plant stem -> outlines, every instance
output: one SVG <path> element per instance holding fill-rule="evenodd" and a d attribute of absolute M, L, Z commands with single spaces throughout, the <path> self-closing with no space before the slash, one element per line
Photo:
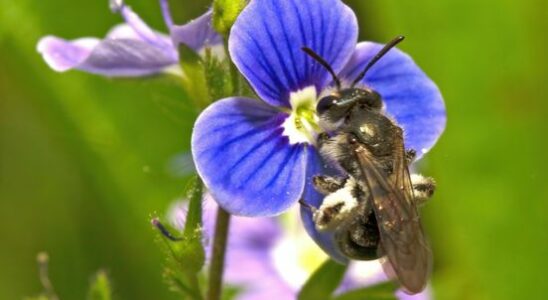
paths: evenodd
<path fill-rule="evenodd" d="M 59 299 L 55 292 L 52 284 L 49 277 L 48 266 L 49 262 L 49 258 L 46 252 L 42 252 L 37 255 L 37 260 L 39 267 L 39 277 L 43 287 L 45 295 L 48 300 L 57 300 Z"/>
<path fill-rule="evenodd" d="M 211 261 L 209 275 L 209 283 L 206 300 L 219 300 L 222 292 L 222 282 L 223 276 L 225 255 L 228 237 L 230 218 L 230 214 L 220 207 L 219 206 L 217 213 L 215 228 L 215 232 L 212 250 Z"/>

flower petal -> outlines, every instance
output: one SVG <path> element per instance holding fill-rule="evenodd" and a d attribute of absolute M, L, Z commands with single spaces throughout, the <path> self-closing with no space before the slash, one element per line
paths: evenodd
<path fill-rule="evenodd" d="M 312 182 L 312 178 L 317 175 L 334 174 L 337 173 L 324 163 L 319 154 L 314 147 L 309 146 L 307 172 L 305 190 L 303 196 L 303 201 L 314 207 L 318 207 L 322 204 L 324 196 L 315 190 Z M 338 250 L 334 240 L 334 236 L 333 232 L 319 232 L 316 228 L 313 218 L 312 213 L 309 208 L 302 206 L 301 209 L 301 218 L 307 232 L 320 247 L 333 259 L 341 263 L 347 263 L 348 259 Z"/>
<path fill-rule="evenodd" d="M 339 0 L 262 0 L 251 2 L 240 15 L 233 26 L 229 40 L 229 49 L 233 61 L 261 98 L 272 105 L 289 107 L 289 94 L 310 86 L 315 86 L 319 92 L 328 82 L 330 76 L 326 70 L 302 51 L 302 47 L 309 47 L 325 59 L 336 72 L 341 70 L 355 48 L 357 37 L 357 21 L 353 11 Z"/>
<path fill-rule="evenodd" d="M 196 19 L 184 25 L 175 25 L 171 27 L 171 37 L 174 45 L 183 44 L 197 52 L 199 52 L 205 48 L 221 45 L 223 41 L 221 36 L 213 28 L 212 23 L 212 12 L 211 10 Z"/>
<path fill-rule="evenodd" d="M 107 34 L 105 38 L 108 39 L 126 39 L 139 40 L 145 42 L 147 41 L 143 37 L 136 32 L 135 32 L 134 28 L 129 25 L 125 23 L 121 23 L 111 28 Z M 171 45 L 165 49 L 169 49 L 170 54 L 177 58 L 177 53 L 171 43 L 170 37 L 164 34 L 159 32 L 155 32 L 159 39 L 163 39 L 163 44 L 167 45 Z"/>
<path fill-rule="evenodd" d="M 121 39 L 108 39 L 101 41 L 94 39 L 80 39 L 72 41 L 68 41 L 57 37 L 49 36 L 40 40 L 38 44 L 38 50 L 43 56 L 45 60 L 54 70 L 62 72 L 73 68 L 96 74 L 108 76 L 139 76 L 148 75 L 160 72 L 166 68 L 178 62 L 172 57 L 160 49 L 139 40 Z"/>
<path fill-rule="evenodd" d="M 166 25 L 170 30 L 174 24 L 170 11 L 169 5 L 169 1 L 167 0 L 159 0 L 159 2 L 163 18 Z"/>
<path fill-rule="evenodd" d="M 232 214 L 250 216 L 265 216 L 279 214 L 299 199 L 304 187 L 306 152 L 303 145 L 290 145 L 287 137 L 283 135 L 282 123 L 288 116 L 261 102 L 247 98 L 227 98 L 214 103 L 201 114 L 195 125 L 192 138 L 192 151 L 197 170 L 214 197 L 221 206 Z"/>
<path fill-rule="evenodd" d="M 56 71 L 63 72 L 73 68 L 83 62 L 89 56 L 91 52 L 100 42 L 100 40 L 95 38 L 82 38 L 68 42 L 62 39 L 52 36 L 46 36 L 40 40 L 37 46 L 37 51 L 43 55 L 44 59 L 49 66 Z"/>
<path fill-rule="evenodd" d="M 386 106 L 387 113 L 396 119 L 397 123 L 404 128 L 406 148 L 416 150 L 418 159 L 431 148 L 444 130 L 446 122 L 446 113 L 443 99 L 439 90 L 435 84 L 414 62 L 410 56 L 397 49 L 392 49 L 370 69 L 361 82 L 380 93 Z M 357 76 L 371 59 L 384 46 L 376 43 L 365 42 L 358 44 L 352 57 L 339 76 L 351 80 Z"/>
<path fill-rule="evenodd" d="M 338 295 L 354 290 L 369 286 L 377 285 L 383 282 L 389 281 L 379 260 L 372 260 L 368 261 L 352 261 L 349 266 L 341 283 L 335 293 Z"/>
<path fill-rule="evenodd" d="M 350 265 L 341 284 L 335 294 L 338 295 L 369 286 L 373 286 L 390 280 L 384 272 L 383 268 L 379 260 L 372 261 L 353 261 Z M 428 285 L 426 289 L 419 293 L 414 295 L 405 294 L 402 290 L 397 290 L 395 294 L 398 300 L 427 300 L 431 298 L 431 293 L 430 288 Z"/>
<path fill-rule="evenodd" d="M 271 251 L 281 236 L 281 227 L 274 218 L 254 218 L 234 216 L 230 226 L 230 238 L 226 256 L 225 281 L 230 284 L 253 287 L 257 285 L 257 280 L 258 276 L 263 279 L 271 278 L 280 281 L 272 264 Z M 246 269 L 246 273 L 241 271 Z"/>
<path fill-rule="evenodd" d="M 432 299 L 432 295 L 431 287 L 427 286 L 423 291 L 417 294 L 413 295 L 406 294 L 403 290 L 398 290 L 396 293 L 397 298 L 400 300 L 427 300 Z"/>
<path fill-rule="evenodd" d="M 165 39 L 151 28 L 128 6 L 127 6 L 123 0 L 110 0 L 110 6 L 112 11 L 120 13 L 124 20 L 133 30 L 141 39 L 149 44 L 163 49 L 168 48 L 174 48 L 170 41 Z"/>

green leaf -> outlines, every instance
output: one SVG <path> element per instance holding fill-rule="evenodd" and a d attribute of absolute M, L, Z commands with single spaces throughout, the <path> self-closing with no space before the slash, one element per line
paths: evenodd
<path fill-rule="evenodd" d="M 107 275 L 105 271 L 99 271 L 94 278 L 90 286 L 88 293 L 87 300 L 111 300 L 112 298 L 111 284 L 110 283 Z"/>
<path fill-rule="evenodd" d="M 317 300 L 330 299 L 331 294 L 336 290 L 342 280 L 346 270 L 347 266 L 336 262 L 330 259 L 323 263 L 321 267 L 312 274 L 299 293 L 298 298 L 300 300 Z"/>
<path fill-rule="evenodd" d="M 396 300 L 397 298 L 395 294 L 397 287 L 396 283 L 391 282 L 383 283 L 368 287 L 351 291 L 333 298 L 333 300 L 365 300 L 363 299 L 372 300 Z"/>
<path fill-rule="evenodd" d="M 212 99 L 209 93 L 208 85 L 206 79 L 205 67 L 203 62 L 199 55 L 197 54 L 191 49 L 184 45 L 179 45 L 179 51 L 180 65 L 183 71 L 182 83 L 186 92 L 198 110 L 201 111 L 211 103 Z"/>
<path fill-rule="evenodd" d="M 205 263 L 205 251 L 202 243 L 203 239 L 202 230 L 202 208 L 203 186 L 203 182 L 196 176 L 187 189 L 189 204 L 182 242 L 176 244 L 181 245 L 178 255 L 187 272 L 190 273 L 198 273 L 202 268 Z"/>
<path fill-rule="evenodd" d="M 242 292 L 242 288 L 240 287 L 232 286 L 225 283 L 223 286 L 223 292 L 222 290 L 221 300 L 232 300 L 237 299 L 238 295 Z"/>
<path fill-rule="evenodd" d="M 184 295 L 193 299 L 203 299 L 200 287 L 198 275 L 205 263 L 205 253 L 202 242 L 202 207 L 203 185 L 202 181 L 196 176 L 187 187 L 187 199 L 189 199 L 189 205 L 184 229 L 182 233 L 182 237 L 176 241 L 166 237 L 160 230 L 158 234 L 165 250 L 167 259 L 164 275 L 172 290 L 177 291 Z M 163 224 L 164 230 L 170 232 L 175 231 L 170 226 Z"/>
<path fill-rule="evenodd" d="M 208 87 L 208 91 L 211 99 L 214 101 L 234 95 L 233 91 L 234 91 L 232 76 L 237 76 L 240 74 L 231 74 L 231 62 L 228 60 L 220 60 L 217 56 L 212 53 L 210 48 L 206 48 L 204 60 L 205 73 L 206 83 Z"/>
<path fill-rule="evenodd" d="M 213 25 L 216 31 L 224 36 L 228 36 L 230 30 L 236 19 L 245 6 L 247 2 L 244 0 L 215 0 L 213 4 Z"/>
<path fill-rule="evenodd" d="M 185 90 L 194 103 L 197 109 L 200 111 L 207 107 L 211 102 L 234 95 L 234 78 L 241 76 L 239 73 L 232 74 L 230 59 L 221 59 L 213 53 L 211 48 L 206 48 L 203 57 L 201 57 L 186 47 L 182 45 L 179 49 L 180 53 L 181 65 L 183 72 L 183 86 Z"/>

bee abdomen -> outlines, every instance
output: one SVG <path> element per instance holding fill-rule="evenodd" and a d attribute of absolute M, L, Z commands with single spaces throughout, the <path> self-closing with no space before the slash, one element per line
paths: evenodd
<path fill-rule="evenodd" d="M 373 260 L 379 258 L 378 249 L 380 242 L 380 234 L 377 226 L 377 222 L 374 213 L 370 213 L 366 219 L 358 220 L 346 229 L 338 233 L 337 232 L 336 240 L 338 241 L 339 247 L 342 253 L 350 258 L 358 260 Z"/>

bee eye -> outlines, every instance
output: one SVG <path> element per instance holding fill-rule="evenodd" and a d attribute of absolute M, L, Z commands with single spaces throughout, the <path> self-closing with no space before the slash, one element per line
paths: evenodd
<path fill-rule="evenodd" d="M 338 97 L 330 95 L 325 97 L 321 99 L 320 100 L 317 105 L 316 110 L 319 115 L 322 115 L 336 104 L 338 103 L 339 99 Z"/>

